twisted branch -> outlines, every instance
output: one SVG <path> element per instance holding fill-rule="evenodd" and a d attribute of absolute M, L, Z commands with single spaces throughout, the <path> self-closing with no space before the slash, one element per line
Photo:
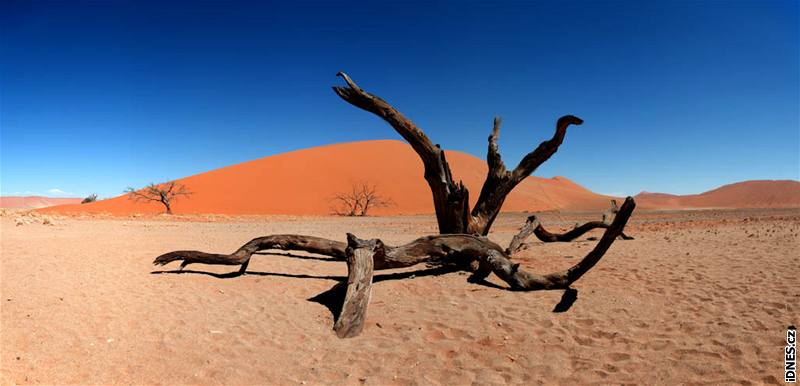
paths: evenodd
<path fill-rule="evenodd" d="M 567 128 L 571 125 L 581 125 L 584 121 L 574 116 L 568 115 L 562 117 L 557 121 L 555 133 L 551 139 L 543 142 L 534 150 L 526 155 L 520 162 L 513 171 L 508 171 L 500 156 L 498 140 L 501 121 L 499 117 L 494 119 L 493 129 L 488 139 L 487 162 L 489 169 L 477 201 L 471 212 L 475 232 L 480 230 L 480 234 L 487 234 L 490 228 L 500 211 L 506 197 L 518 184 L 532 173 L 555 153 L 563 142 Z"/>
<path fill-rule="evenodd" d="M 446 160 L 444 151 L 438 145 L 434 145 L 424 132 L 420 129 L 410 120 L 388 103 L 379 97 L 369 93 L 361 88 L 345 73 L 340 72 L 336 74 L 345 81 L 347 87 L 333 87 L 333 91 L 344 100 L 352 105 L 374 114 L 388 123 L 411 145 L 422 161 L 424 166 L 424 176 L 431 190 L 440 233 L 473 233 L 468 231 L 468 192 L 463 183 L 454 181 L 449 165 Z"/>
<path fill-rule="evenodd" d="M 533 234 L 540 240 L 544 242 L 567 242 L 572 241 L 594 229 L 605 229 L 609 228 L 619 211 L 615 200 L 611 200 L 611 207 L 603 213 L 603 217 L 602 221 L 591 221 L 575 227 L 571 230 L 564 233 L 551 233 L 545 229 L 538 218 L 534 214 L 528 217 L 525 224 L 521 227 L 519 231 L 512 239 L 506 251 L 507 255 L 512 255 L 524 246 L 525 239 Z M 633 240 L 633 238 L 620 231 L 619 237 L 624 240 Z"/>

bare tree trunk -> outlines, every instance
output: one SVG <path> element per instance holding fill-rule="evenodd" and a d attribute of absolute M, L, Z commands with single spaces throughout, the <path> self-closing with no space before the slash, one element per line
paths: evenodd
<path fill-rule="evenodd" d="M 424 177 L 428 183 L 431 190 L 440 233 L 444 234 L 461 233 L 468 233 L 468 191 L 461 182 L 457 183 L 453 181 L 449 165 L 446 160 L 444 151 L 437 145 L 433 144 L 423 131 L 388 103 L 382 99 L 363 90 L 345 74 L 341 72 L 337 74 L 345 80 L 347 87 L 332 87 L 336 94 L 349 103 L 355 106 L 379 116 L 392 126 L 412 147 L 422 160 L 424 167 Z"/>
<path fill-rule="evenodd" d="M 348 233 L 348 244 L 311 236 L 293 235 L 275 235 L 258 238 L 249 242 L 230 255 L 214 254 L 197 251 L 175 251 L 156 257 L 154 265 L 162 265 L 181 260 L 181 268 L 194 263 L 222 265 L 241 265 L 245 267 L 254 253 L 267 249 L 298 250 L 330 256 L 337 260 L 346 260 L 348 265 L 348 287 L 341 316 L 336 325 L 337 337 L 351 337 L 357 335 L 362 329 L 370 294 L 372 271 L 408 267 L 423 263 L 431 265 L 453 265 L 463 267 L 477 260 L 485 270 L 477 270 L 469 280 L 474 282 L 482 280 L 492 272 L 508 284 L 512 290 L 566 289 L 597 264 L 617 237 L 621 234 L 635 207 L 635 201 L 629 197 L 592 251 L 574 266 L 566 270 L 543 275 L 529 273 L 519 269 L 520 265 L 511 262 L 510 253 L 514 240 L 506 250 L 484 237 L 465 234 L 427 236 L 397 247 L 387 246 L 379 239 L 361 240 Z"/>
<path fill-rule="evenodd" d="M 508 171 L 501 157 L 497 142 L 501 122 L 500 118 L 495 118 L 493 129 L 489 139 L 489 144 L 487 154 L 488 174 L 472 213 L 476 226 L 476 230 L 480 229 L 482 234 L 486 235 L 501 209 L 506 197 L 518 184 L 532 173 L 555 153 L 563 142 L 567 128 L 571 125 L 580 125 L 584 122 L 579 118 L 568 114 L 558 119 L 555 132 L 551 139 L 543 142 L 534 150 L 526 155 L 512 171 Z"/>
<path fill-rule="evenodd" d="M 348 233 L 347 263 L 348 267 L 348 274 L 346 294 L 341 312 L 334 326 L 334 330 L 339 338 L 347 338 L 359 335 L 363 329 L 368 304 L 370 299 L 374 265 L 373 256 L 375 252 L 376 242 L 365 242 Z"/>
<path fill-rule="evenodd" d="M 274 235 L 253 239 L 229 255 L 190 251 L 169 252 L 156 258 L 153 264 L 164 265 L 174 261 L 181 261 L 181 269 L 190 264 L 240 265 L 239 273 L 244 274 L 253 254 L 270 249 L 303 251 L 329 256 L 335 260 L 346 261 L 348 266 L 347 289 L 341 314 L 334 327 L 338 337 L 354 337 L 362 331 L 371 293 L 373 271 L 414 266 L 421 263 L 452 266 L 466 270 L 477 263 L 478 268 L 469 279 L 473 282 L 480 282 L 493 272 L 515 290 L 566 289 L 598 263 L 617 237 L 624 235 L 623 230 L 635 207 L 634 199 L 629 196 L 617 211 L 615 204 L 604 216 L 604 221 L 590 222 L 562 235 L 547 232 L 533 215 L 505 249 L 485 237 L 498 214 L 506 197 L 516 186 L 556 152 L 563 141 L 568 126 L 582 124 L 582 119 L 569 115 L 558 119 L 554 136 L 524 157 L 512 172 L 507 170 L 500 156 L 497 143 L 501 121 L 496 117 L 489 141 L 487 156 L 489 171 L 474 209 L 469 209 L 469 192 L 461 182 L 454 182 L 444 151 L 429 140 L 425 133 L 385 101 L 361 89 L 345 73 L 339 73 L 348 87 L 334 87 L 334 91 L 347 102 L 382 118 L 407 140 L 423 162 L 424 174 L 432 193 L 440 235 L 422 237 L 403 245 L 392 247 L 377 239 L 361 240 L 348 233 L 348 244 L 312 236 L 294 235 Z M 525 238 L 533 234 L 546 241 L 570 240 L 596 228 L 606 228 L 603 236 L 590 253 L 568 270 L 542 275 L 520 271 L 520 265 L 511 262 L 511 257 L 521 246 Z"/>
<path fill-rule="evenodd" d="M 514 239 L 508 248 L 503 248 L 485 237 L 466 234 L 454 235 L 435 235 L 422 237 L 403 245 L 394 247 L 386 245 L 380 240 L 361 241 L 361 243 L 372 243 L 375 254 L 373 258 L 375 270 L 381 270 L 410 267 L 424 262 L 433 265 L 454 265 L 463 266 L 474 259 L 488 261 L 489 255 L 498 255 L 508 259 L 510 255 L 507 251 L 515 245 Z M 333 260 L 348 261 L 348 244 L 341 242 L 313 236 L 297 235 L 272 235 L 253 239 L 229 255 L 187 250 L 170 252 L 157 257 L 154 261 L 153 265 L 165 265 L 171 262 L 181 261 L 181 268 L 197 263 L 217 265 L 240 265 L 248 263 L 254 253 L 269 250 L 302 251 L 328 256 Z M 628 197 L 612 223 L 606 227 L 603 239 L 610 235 L 616 237 L 621 234 L 635 206 L 633 198 Z"/>
<path fill-rule="evenodd" d="M 475 206 L 470 212 L 469 207 L 469 192 L 462 182 L 455 183 L 443 150 L 438 145 L 434 145 L 423 131 L 386 101 L 361 89 L 349 76 L 340 72 L 338 76 L 343 78 L 348 87 L 334 87 L 333 90 L 344 100 L 353 105 L 378 116 L 386 121 L 411 145 L 424 164 L 424 176 L 431 190 L 440 233 L 445 234 L 466 233 L 480 235 L 487 235 L 507 196 L 515 187 L 555 153 L 563 141 L 568 126 L 583 124 L 581 119 L 571 115 L 564 116 L 557 121 L 555 133 L 551 139 L 543 142 L 533 151 L 526 155 L 513 171 L 507 170 L 500 156 L 497 143 L 501 120 L 495 117 L 487 155 L 489 171 Z"/>

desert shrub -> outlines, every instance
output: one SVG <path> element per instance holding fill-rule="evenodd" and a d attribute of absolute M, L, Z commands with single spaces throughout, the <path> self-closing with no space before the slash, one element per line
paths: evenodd
<path fill-rule="evenodd" d="M 394 204 L 392 200 L 384 197 L 378 193 L 376 185 L 364 181 L 359 183 L 353 183 L 349 192 L 345 192 L 334 195 L 332 199 L 333 203 L 332 210 L 334 214 L 344 216 L 367 216 L 370 209 L 393 206 Z"/>

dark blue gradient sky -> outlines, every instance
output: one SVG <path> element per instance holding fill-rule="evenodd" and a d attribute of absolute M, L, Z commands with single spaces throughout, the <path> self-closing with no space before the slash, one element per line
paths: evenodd
<path fill-rule="evenodd" d="M 551 133 L 557 117 L 574 113 L 587 123 L 572 129 L 560 151 L 534 174 L 545 177 L 564 175 L 595 191 L 610 194 L 634 194 L 643 190 L 690 194 L 744 179 L 800 179 L 800 112 L 798 2 L 755 1 L 421 2 L 228 2 L 120 1 L 70 2 L 5 1 L 0 4 L 0 107 L 1 193 L 5 195 L 32 193 L 116 196 L 126 187 L 167 180 L 283 152 L 337 142 L 401 138 L 379 119 L 344 103 L 330 91 L 337 71 L 346 71 L 366 89 L 387 99 L 426 130 L 435 143 L 483 158 L 493 115 L 505 118 L 500 144 L 506 163 L 512 165 Z"/>

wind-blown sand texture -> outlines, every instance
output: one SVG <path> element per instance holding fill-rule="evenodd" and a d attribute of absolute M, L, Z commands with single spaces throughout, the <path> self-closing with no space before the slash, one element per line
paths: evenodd
<path fill-rule="evenodd" d="M 798 323 L 799 288 L 796 283 L 800 237 L 800 210 L 689 211 L 685 212 L 636 212 L 627 230 L 637 240 L 616 242 L 596 267 L 574 285 L 579 297 L 566 312 L 553 313 L 564 291 L 510 292 L 494 277 L 490 286 L 467 283 L 465 274 L 428 275 L 423 272 L 379 272 L 363 334 L 343 341 L 332 332 L 333 316 L 326 306 L 310 300 L 347 276 L 345 263 L 292 259 L 279 256 L 255 256 L 245 277 L 215 278 L 237 267 L 190 266 L 185 274 L 153 274 L 152 258 L 166 251 L 182 249 L 229 252 L 256 236 L 278 233 L 302 233 L 344 240 L 345 230 L 364 238 L 378 237 L 393 245 L 436 232 L 434 216 L 347 218 L 319 217 L 260 217 L 200 223 L 205 217 L 160 216 L 142 219 L 56 218 L 53 226 L 30 222 L 17 227 L 10 213 L 0 218 L 0 291 L 0 384 L 113 384 L 497 384 L 676 383 L 750 384 L 781 383 L 786 326 Z M 543 244 L 535 240 L 515 257 L 527 269 L 541 273 L 573 265 L 595 241 L 576 242 Z M 524 214 L 501 214 L 489 237 L 505 245 L 524 221 Z M 597 213 L 541 215 L 550 227 L 571 227 L 575 222 L 596 219 Z"/>
<path fill-rule="evenodd" d="M 376 140 L 323 146 L 271 156 L 207 172 L 177 180 L 194 193 L 191 197 L 180 197 L 172 207 L 176 214 L 263 214 L 332 215 L 333 198 L 336 194 L 350 191 L 352 184 L 362 182 L 375 184 L 380 195 L 393 201 L 393 206 L 375 209 L 370 213 L 383 215 L 433 213 L 433 207 L 430 189 L 423 177 L 423 165 L 411 147 L 404 142 L 393 140 Z M 547 179 L 532 176 L 523 181 L 508 197 L 502 208 L 507 211 L 544 210 L 602 210 L 608 208 L 610 197 L 596 194 L 562 177 Z M 157 203 L 133 202 L 126 195 L 89 204 L 62 206 L 45 210 L 54 213 L 80 212 L 125 215 L 135 213 L 161 213 L 165 208 Z M 456 177 L 462 180 L 469 189 L 471 202 L 476 201 L 488 169 L 485 160 L 460 152 L 448 151 L 446 155 Z"/>
<path fill-rule="evenodd" d="M 83 200 L 80 198 L 57 198 L 38 196 L 0 196 L 0 208 L 15 209 L 32 209 L 41 208 L 59 205 L 79 204 Z"/>

